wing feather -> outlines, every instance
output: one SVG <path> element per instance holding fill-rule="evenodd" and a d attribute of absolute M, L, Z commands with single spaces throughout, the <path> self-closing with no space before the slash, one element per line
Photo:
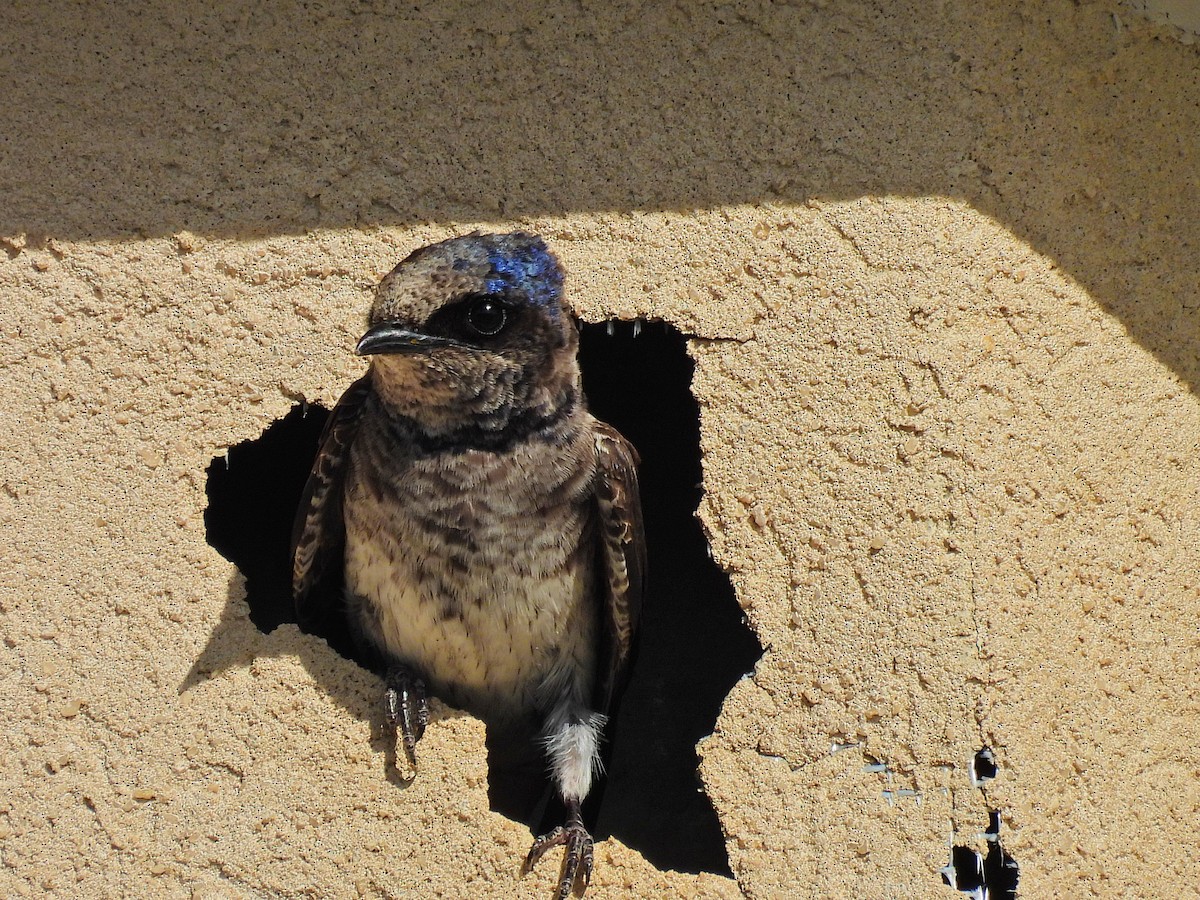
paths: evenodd
<path fill-rule="evenodd" d="M 595 434 L 598 468 L 595 493 L 599 515 L 599 538 L 601 545 L 601 589 L 603 593 L 603 629 L 606 666 L 601 670 L 597 686 L 599 710 L 608 714 L 624 686 L 633 654 L 642 609 L 646 555 L 646 549 L 637 471 L 639 460 L 636 450 L 618 431 L 605 423 L 597 422 Z"/>
<path fill-rule="evenodd" d="M 321 621 L 327 613 L 327 599 L 318 588 L 330 566 L 342 564 L 345 537 L 342 505 L 343 487 L 350 448 L 358 427 L 359 415 L 370 388 L 369 376 L 364 376 L 350 386 L 333 409 L 321 435 L 318 452 L 298 506 L 292 537 L 292 591 L 299 623 L 305 630 Z"/>

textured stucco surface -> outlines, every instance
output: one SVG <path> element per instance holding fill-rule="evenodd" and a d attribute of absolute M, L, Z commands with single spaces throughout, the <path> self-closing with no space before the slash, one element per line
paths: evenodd
<path fill-rule="evenodd" d="M 956 896 L 939 878 L 952 841 L 979 847 L 989 808 L 1001 812 L 1003 845 L 1020 863 L 1022 896 L 1174 897 L 1194 881 L 1200 816 L 1200 592 L 1197 341 L 1200 325 L 1200 54 L 1114 2 L 1014 4 L 542 4 L 516 15 L 503 4 L 323 7 L 289 4 L 21 6 L 0 33 L 0 69 L 9 88 L 0 133 L 0 383 L 8 424 L 0 472 L 3 763 L 0 769 L 0 893 L 6 896 L 549 896 L 552 866 L 515 881 L 529 830 L 488 811 L 482 725 L 442 706 L 423 742 L 419 778 L 403 790 L 384 776 L 375 679 L 289 625 L 264 636 L 248 620 L 241 575 L 204 541 L 205 467 L 227 447 L 256 437 L 301 398 L 330 404 L 360 369 L 351 352 L 375 281 L 414 246 L 474 228 L 540 230 L 563 260 L 583 316 L 664 317 L 693 337 L 707 492 L 699 513 L 766 652 L 753 677 L 738 684 L 702 754 L 702 774 L 725 828 L 735 880 L 659 872 L 616 840 L 599 845 L 594 896 Z M 982 745 L 995 750 L 1000 776 L 977 790 L 966 769 Z"/>

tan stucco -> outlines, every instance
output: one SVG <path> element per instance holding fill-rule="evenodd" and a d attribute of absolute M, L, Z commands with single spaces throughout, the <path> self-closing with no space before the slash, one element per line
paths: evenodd
<path fill-rule="evenodd" d="M 247 620 L 240 574 L 204 541 L 205 467 L 227 447 L 257 437 L 300 398 L 330 404 L 361 368 L 351 354 L 375 281 L 414 246 L 474 228 L 539 230 L 562 258 L 583 316 L 661 316 L 693 337 L 707 492 L 699 514 L 766 651 L 754 677 L 738 684 L 702 753 L 702 774 L 726 831 L 735 880 L 659 872 L 616 840 L 599 845 L 592 897 L 957 897 L 939 878 L 952 842 L 981 847 L 988 808 L 1001 812 L 1003 844 L 1021 866 L 1021 897 L 1163 897 L 1189 890 L 1200 854 L 1200 631 L 1198 332 L 1200 328 L 1200 59 L 1198 51 L 1110 2 L 651 5 L 540 3 L 525 12 L 452 0 L 419 6 L 262 4 L 24 5 L 7 13 L 0 41 L 6 96 L 0 134 L 0 391 L 9 423 L 0 473 L 3 752 L 0 783 L 0 893 L 6 896 L 550 896 L 552 865 L 517 883 L 529 829 L 488 811 L 481 724 L 441 708 L 423 743 L 419 778 L 402 790 L 384 775 L 375 679 L 289 625 L 266 637 Z M 995 750 L 1000 777 L 977 790 L 966 768 L 982 745 Z"/>

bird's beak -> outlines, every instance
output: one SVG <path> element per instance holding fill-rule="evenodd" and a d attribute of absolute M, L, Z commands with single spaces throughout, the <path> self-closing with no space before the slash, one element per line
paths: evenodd
<path fill-rule="evenodd" d="M 429 335 L 407 329 L 392 323 L 384 322 L 371 327 L 358 342 L 355 351 L 358 355 L 423 353 L 440 347 L 459 347 L 464 345 L 450 338 Z"/>

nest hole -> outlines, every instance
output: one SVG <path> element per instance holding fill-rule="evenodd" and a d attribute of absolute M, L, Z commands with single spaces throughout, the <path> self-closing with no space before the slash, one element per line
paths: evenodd
<path fill-rule="evenodd" d="M 722 703 L 734 683 L 752 669 L 763 651 L 744 620 L 728 577 L 712 560 L 695 512 L 702 493 L 698 404 L 689 390 L 693 369 L 682 333 L 666 323 L 636 323 L 583 325 L 580 354 L 585 392 L 594 415 L 618 428 L 636 446 L 642 458 L 640 477 L 648 546 L 649 572 L 639 654 L 615 724 L 605 788 L 596 815 L 596 837 L 615 836 L 661 869 L 730 874 L 723 833 L 697 775 L 696 741 L 712 732 Z M 296 619 L 291 599 L 289 546 L 293 516 L 329 411 L 300 403 L 256 439 L 244 441 L 213 461 L 207 471 L 208 506 L 205 514 L 208 542 L 242 572 L 251 620 L 264 634 Z M 336 620 L 320 633 L 334 650 L 351 660 L 357 657 L 347 629 Z M 512 815 L 492 790 L 494 809 Z"/>

